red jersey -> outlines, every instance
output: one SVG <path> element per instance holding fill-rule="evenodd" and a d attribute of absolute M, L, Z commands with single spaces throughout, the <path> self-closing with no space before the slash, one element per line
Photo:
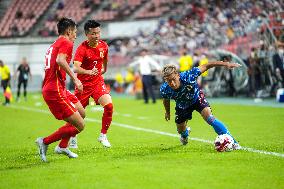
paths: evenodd
<path fill-rule="evenodd" d="M 67 56 L 67 62 L 69 65 L 72 57 L 73 43 L 65 38 L 64 37 L 60 37 L 53 43 L 47 51 L 46 55 L 45 56 L 46 61 L 45 64 L 45 77 L 44 79 L 42 89 L 43 87 L 43 91 L 55 91 L 59 90 L 57 88 L 59 87 L 63 89 L 65 88 L 66 72 L 57 64 L 56 59 L 58 54 L 66 54 Z"/>
<path fill-rule="evenodd" d="M 79 74 L 77 75 L 78 79 L 82 82 L 83 85 L 94 85 L 99 80 L 103 80 L 103 78 L 101 72 L 104 60 L 105 59 L 107 59 L 108 55 L 108 47 L 107 43 L 101 40 L 99 40 L 97 47 L 91 47 L 88 45 L 88 41 L 85 41 L 82 43 L 80 45 L 77 49 L 75 54 L 74 61 L 82 62 L 81 67 L 84 69 L 88 70 L 92 70 L 94 67 L 98 69 L 98 74 L 94 76 L 83 74 Z"/>

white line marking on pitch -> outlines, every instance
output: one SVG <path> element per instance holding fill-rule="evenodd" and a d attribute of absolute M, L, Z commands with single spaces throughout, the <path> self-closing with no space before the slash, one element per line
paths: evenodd
<path fill-rule="evenodd" d="M 116 125 L 116 126 L 134 130 L 141 131 L 158 134 L 168 136 L 179 138 L 179 135 L 161 131 L 143 128 L 137 127 L 131 125 L 114 122 L 112 122 L 112 125 Z M 275 152 L 271 152 L 267 151 L 259 150 L 247 147 L 242 147 L 242 151 L 243 150 L 250 152 L 258 153 L 262 154 L 271 155 L 284 158 L 284 154 L 279 153 Z M 8 106 L 8 107 L 16 109 L 20 109 L 30 111 L 48 114 L 50 114 L 50 112 L 46 110 L 37 109 L 33 108 L 26 107 L 22 107 L 11 105 L 12 106 Z M 200 142 L 213 144 L 213 142 L 208 140 L 204 140 L 204 139 L 190 137 L 189 139 L 194 141 L 198 141 Z M 86 121 L 92 122 L 101 123 L 101 120 L 90 118 L 85 118 Z"/>
<path fill-rule="evenodd" d="M 145 117 L 141 116 L 135 117 L 131 114 L 126 114 L 115 112 L 114 111 L 113 115 L 123 116 L 124 117 L 131 117 L 136 118 L 141 120 L 145 120 L 149 118 L 147 117 Z M 104 109 L 101 107 L 92 107 L 89 109 L 93 112 L 97 112 L 98 111 L 102 112 Z"/>

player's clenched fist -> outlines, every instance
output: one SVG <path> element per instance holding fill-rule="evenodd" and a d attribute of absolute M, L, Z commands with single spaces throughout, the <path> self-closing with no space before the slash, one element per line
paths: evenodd
<path fill-rule="evenodd" d="M 98 69 L 97 68 L 93 68 L 92 71 L 91 69 L 89 75 L 97 75 L 98 73 Z"/>

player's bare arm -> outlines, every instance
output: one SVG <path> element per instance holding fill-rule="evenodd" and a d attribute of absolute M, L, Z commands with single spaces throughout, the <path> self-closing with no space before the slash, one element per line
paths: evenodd
<path fill-rule="evenodd" d="M 224 66 L 225 67 L 228 69 L 231 69 L 242 66 L 240 64 L 227 62 L 221 61 L 213 61 L 211 62 L 210 62 L 206 64 L 199 66 L 199 68 L 201 72 L 202 73 L 206 71 L 211 68 L 216 67 Z"/>
<path fill-rule="evenodd" d="M 73 81 L 75 85 L 81 93 L 83 90 L 83 86 L 80 80 L 78 80 L 78 79 L 72 71 L 68 64 L 66 60 L 67 56 L 66 54 L 58 54 L 58 55 L 56 59 L 57 64 L 68 74 Z"/>
<path fill-rule="evenodd" d="M 95 67 L 91 70 L 87 70 L 81 67 L 82 62 L 76 61 L 74 61 L 74 72 L 80 74 L 93 75 L 97 75 L 98 73 L 97 67 L 96 69 Z"/>
<path fill-rule="evenodd" d="M 106 59 L 104 59 L 102 71 L 101 73 L 104 74 L 107 70 L 107 66 L 108 60 Z"/>
<path fill-rule="evenodd" d="M 168 121 L 170 120 L 170 100 L 168 99 L 163 99 L 163 103 L 165 110 L 165 120 Z"/>

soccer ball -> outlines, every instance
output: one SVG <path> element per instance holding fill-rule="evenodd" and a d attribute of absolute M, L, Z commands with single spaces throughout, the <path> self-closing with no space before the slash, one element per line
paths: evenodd
<path fill-rule="evenodd" d="M 226 134 L 221 134 L 223 135 L 218 135 L 215 140 L 215 142 L 214 140 L 215 149 L 220 152 L 229 151 L 233 150 L 233 146 L 234 142 L 233 138 L 230 135 Z"/>

